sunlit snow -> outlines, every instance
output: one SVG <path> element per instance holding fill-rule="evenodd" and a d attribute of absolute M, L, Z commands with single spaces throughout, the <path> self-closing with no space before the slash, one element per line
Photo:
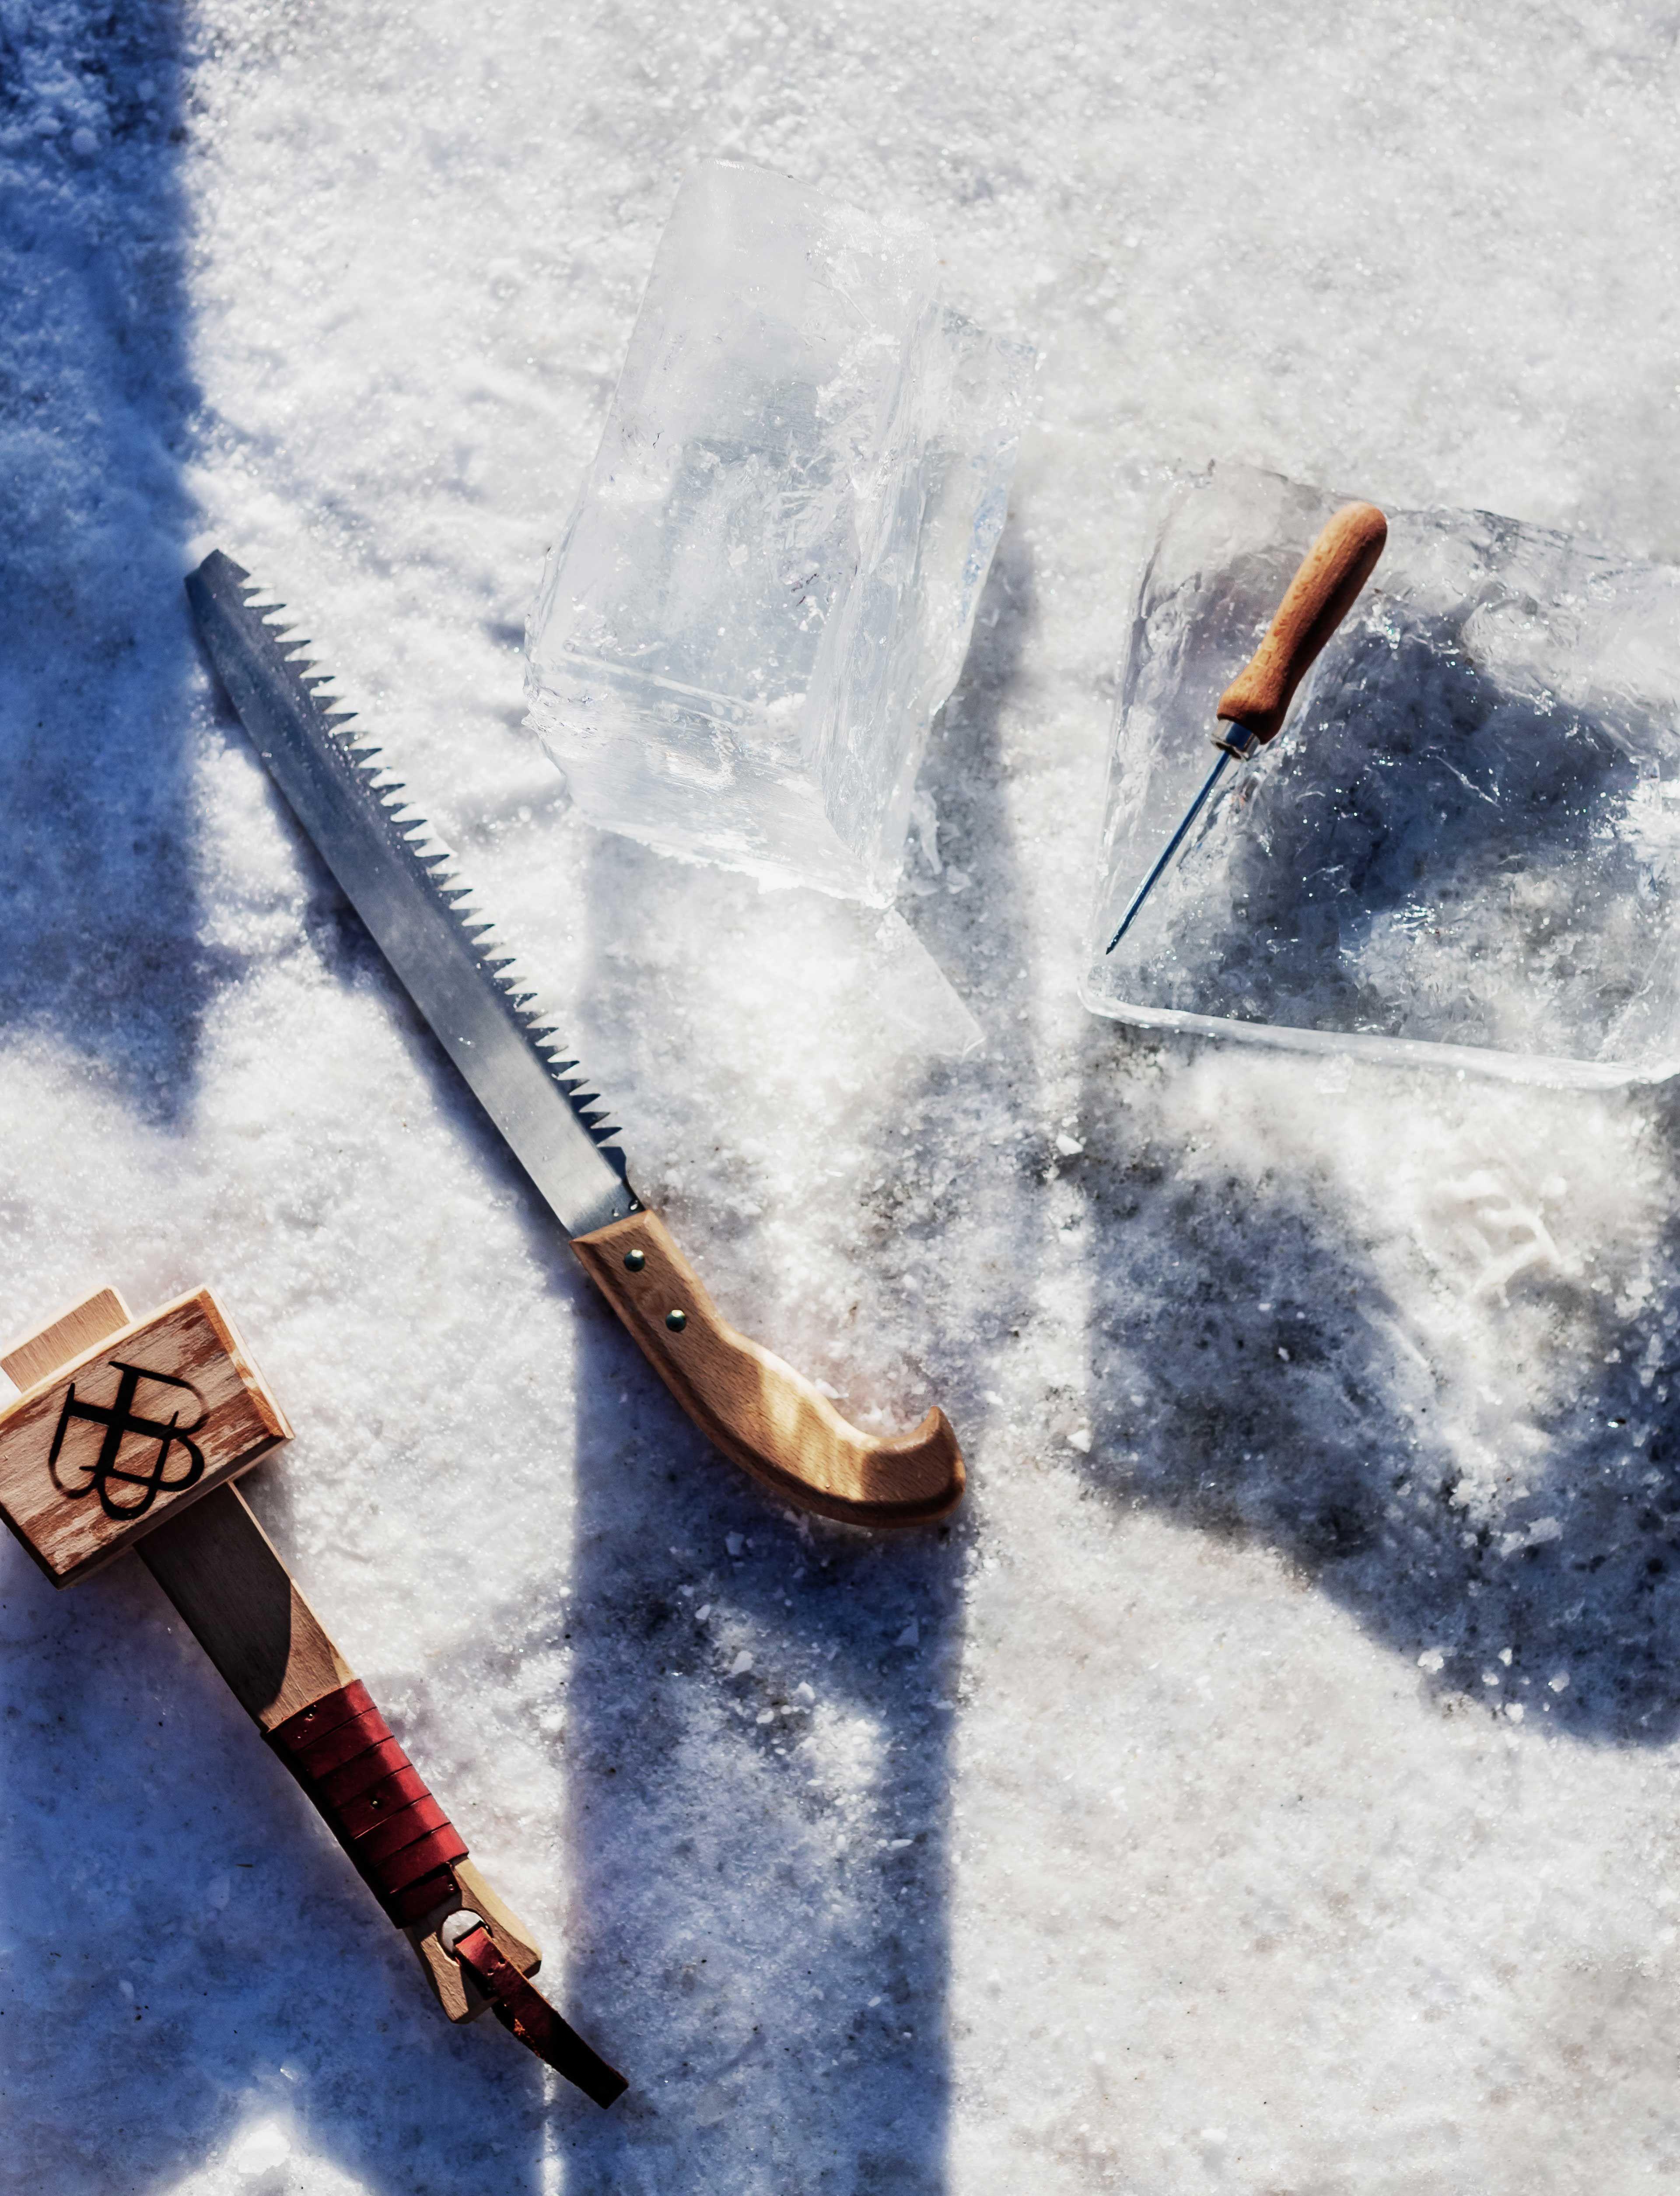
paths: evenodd
<path fill-rule="evenodd" d="M 1140 563 L 1176 470 L 1235 460 L 1404 508 L 1485 508 L 1680 563 L 1677 52 L 1650 8 L 905 4 L 286 8 L 20 0 L 0 9 L 6 676 L 0 695 L 4 1306 L 12 1333 L 107 1280 L 145 1306 L 202 1280 L 222 1291 L 297 1430 L 251 1499 L 490 1877 L 535 1929 L 557 1999 L 633 2083 L 608 2115 L 557 2086 L 491 2023 L 453 2031 L 336 1847 L 137 1564 L 55 1595 L 9 1541 L 0 1552 L 5 1786 L 0 1808 L 0 2186 L 33 2196 L 454 2196 L 466 2187 L 586 2196 L 1158 2196 L 1620 2191 L 1674 2170 L 1677 1956 L 1676 1119 L 1664 1093 L 1555 1091 L 1126 1031 L 1079 1004 L 1109 732 Z M 935 1043 L 864 974 L 851 907 L 671 860 L 583 825 L 522 724 L 522 618 L 600 431 L 658 237 L 684 174 L 712 155 L 776 166 L 847 205 L 903 209 L 938 238 L 952 301 L 1042 357 L 1010 506 L 961 680 L 933 732 L 898 908 L 985 1037 Z M 205 677 L 180 579 L 215 544 L 276 587 L 562 1000 L 636 1168 L 725 1310 L 882 1430 L 944 1404 L 967 1445 L 972 1493 L 950 1533 L 876 1541 L 782 1513 L 677 1417 L 348 915 Z"/>

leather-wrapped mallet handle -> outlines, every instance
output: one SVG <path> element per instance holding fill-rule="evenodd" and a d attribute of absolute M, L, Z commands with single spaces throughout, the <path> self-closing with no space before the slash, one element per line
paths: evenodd
<path fill-rule="evenodd" d="M 224 1481 L 187 1502 L 190 1477 L 167 1482 L 177 1502 L 153 1523 L 142 1504 L 130 1511 L 138 1553 L 240 1702 L 303 1789 L 392 1922 L 404 1929 L 446 2014 L 459 2023 L 490 2009 L 518 2038 L 604 2106 L 626 2086 L 523 1979 L 541 1964 L 527 1931 L 470 1861 L 467 1846 L 302 1594 L 235 1484 Z M 122 1344 L 125 1355 L 153 1365 L 172 1323 L 198 1310 L 203 1291 L 137 1324 L 118 1291 L 103 1288 L 0 1357 L 0 1372 L 27 1392 L 6 1417 L 13 1440 L 43 1386 L 66 1372 L 100 1372 L 89 1352 Z M 148 1442 L 165 1442 L 154 1472 L 161 1485 L 170 1445 L 200 1436 L 199 1477 L 213 1448 L 212 1426 L 230 1413 L 225 1374 L 216 1387 L 201 1364 L 196 1367 L 216 1407 L 193 1389 L 200 1410 L 184 1434 L 142 1414 L 118 1422 L 134 1399 L 82 1402 L 82 1414 L 115 1431 L 111 1473 L 125 1489 L 152 1483 L 135 1465 Z M 452 1950 L 446 1933 L 459 1916 L 471 1927 L 476 1964 Z M 188 1384 L 165 1371 L 128 1366 L 136 1380 Z M 37 1481 L 41 1477 L 39 1426 L 24 1425 Z M 79 1499 L 73 1485 L 55 1508 L 76 1509 Z M 120 1537 L 103 1552 L 106 1560 L 126 1544 Z M 255 1382 L 255 1368 L 241 1362 L 242 1379 Z"/>
<path fill-rule="evenodd" d="M 1219 699 L 1217 719 L 1238 724 L 1261 745 L 1270 743 L 1281 728 L 1296 691 L 1321 650 L 1348 615 L 1383 552 L 1388 529 L 1384 513 L 1369 503 L 1354 503 L 1339 509 L 1324 526 L 1296 572 L 1257 650 Z"/>
<path fill-rule="evenodd" d="M 828 1517 L 874 1528 L 926 1524 L 946 1515 L 963 1494 L 966 1472 L 955 1435 L 943 1411 L 933 1407 L 910 1432 L 895 1436 L 869 1436 L 849 1425 L 815 1385 L 778 1357 L 725 1323 L 657 1213 L 645 1210 L 572 1240 L 574 1251 L 683 1410 L 720 1451 L 788 1501 Z"/>

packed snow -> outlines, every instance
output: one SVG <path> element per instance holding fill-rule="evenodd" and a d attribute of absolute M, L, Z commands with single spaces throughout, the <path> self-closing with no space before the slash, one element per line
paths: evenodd
<path fill-rule="evenodd" d="M 137 1563 L 56 1595 L 9 1541 L 0 1553 L 5 1748 L 0 1825 L 0 2187 L 66 2196 L 444 2196 L 469 2186 L 581 2196 L 919 2196 L 1619 2192 L 1680 2165 L 1680 1774 L 1678 1139 L 1670 1092 L 1560 1090 L 1127 1030 L 1080 1005 L 1111 721 L 1140 569 L 1172 480 L 1218 459 L 1412 509 L 1478 507 L 1678 563 L 1677 49 L 1660 9 L 1483 8 L 852 5 L 294 9 L 1 0 L 4 402 L 3 1324 L 14 1334 L 106 1280 L 145 1306 L 202 1280 L 220 1289 L 297 1430 L 250 1499 L 487 1871 L 546 1948 L 542 1979 L 633 2088 L 603 2115 L 488 2024 L 451 2029 L 351 1869 Z M 898 909 L 985 1039 L 934 1043 L 863 972 L 874 911 L 673 860 L 584 824 L 522 722 L 522 627 L 548 547 L 595 451 L 658 237 L 684 178 L 710 157 L 750 160 L 937 235 L 953 303 L 1043 361 L 973 648 L 923 766 Z M 574 1019 L 633 1164 L 725 1312 L 885 1429 L 943 1403 L 967 1446 L 971 1494 L 949 1530 L 882 1541 L 786 1514 L 704 1447 L 648 1375 L 288 818 L 196 652 L 180 579 L 215 544 L 274 585 Z"/>

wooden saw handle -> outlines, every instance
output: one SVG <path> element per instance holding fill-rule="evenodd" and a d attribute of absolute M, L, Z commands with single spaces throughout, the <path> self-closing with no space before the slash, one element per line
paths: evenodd
<path fill-rule="evenodd" d="M 959 1502 L 965 1486 L 964 1465 L 955 1436 L 943 1411 L 935 1407 L 908 1435 L 875 1438 L 851 1427 L 815 1386 L 780 1359 L 725 1322 L 656 1212 L 641 1211 L 572 1241 L 577 1256 L 684 1411 L 720 1451 L 788 1501 L 829 1517 L 875 1528 L 921 1524 L 940 1519 Z"/>
<path fill-rule="evenodd" d="M 1299 566 L 1257 650 L 1221 697 L 1215 711 L 1218 719 L 1238 722 L 1263 746 L 1279 732 L 1296 690 L 1319 653 L 1347 615 L 1382 554 L 1387 535 L 1387 520 L 1379 508 L 1366 503 L 1354 503 L 1339 509 L 1325 525 Z"/>

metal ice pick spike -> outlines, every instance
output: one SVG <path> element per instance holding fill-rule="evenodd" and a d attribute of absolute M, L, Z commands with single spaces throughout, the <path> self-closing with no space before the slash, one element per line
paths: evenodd
<path fill-rule="evenodd" d="M 1354 502 L 1338 510 L 1324 526 L 1298 567 L 1256 651 L 1220 698 L 1215 715 L 1221 727 L 1209 737 L 1221 753 L 1157 861 L 1135 893 L 1106 952 L 1114 951 L 1158 881 L 1170 864 L 1232 760 L 1244 761 L 1277 737 L 1298 687 L 1319 653 L 1349 612 L 1381 555 L 1387 536 L 1387 518 L 1374 505 Z"/>

